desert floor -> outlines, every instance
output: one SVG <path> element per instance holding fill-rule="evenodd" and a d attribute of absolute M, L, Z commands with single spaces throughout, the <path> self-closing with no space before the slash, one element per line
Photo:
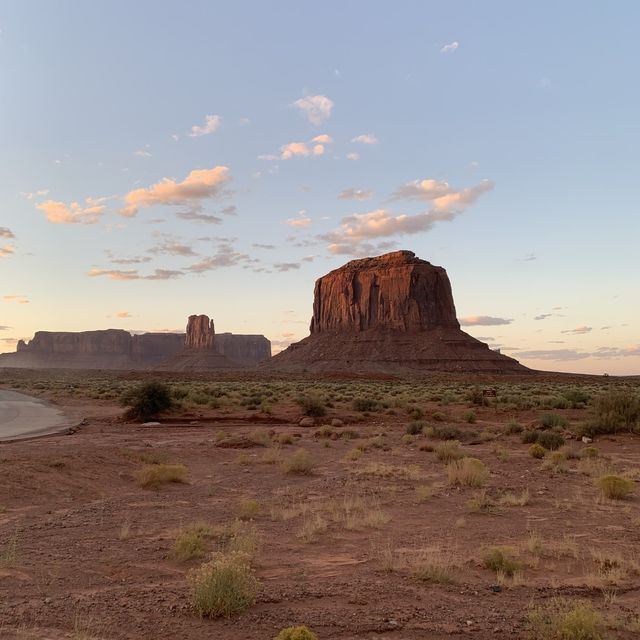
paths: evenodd
<path fill-rule="evenodd" d="M 603 638 L 637 638 L 640 633 L 640 488 L 622 501 L 602 497 L 597 479 L 609 473 L 640 481 L 640 436 L 625 432 L 598 436 L 585 444 L 580 435 L 593 416 L 593 399 L 612 388 L 638 393 L 640 381 L 631 379 L 547 376 L 500 379 L 434 376 L 420 380 L 276 378 L 162 375 L 182 404 L 158 424 L 144 425 L 125 420 L 118 396 L 149 375 L 90 372 L 0 371 L 0 387 L 50 399 L 83 421 L 74 432 L 0 445 L 0 638 L 34 639 L 271 639 L 286 626 L 305 624 L 324 639 L 536 638 L 531 619 L 551 603 L 588 604 L 604 621 Z M 229 618 L 201 618 L 193 608 L 189 573 L 235 540 L 249 549 L 259 586 L 254 605 Z M 141 471 L 165 464 L 184 464 L 186 480 L 149 488 L 141 486 Z M 522 434 L 543 429 L 564 437 L 564 446 L 534 459 Z M 467 456 L 481 461 L 489 472 L 472 480 L 477 486 L 458 485 L 451 466 Z M 191 559 L 176 558 L 175 538 L 198 522 L 203 533 Z M 306 407 L 326 415 L 313 417 L 313 426 L 299 426 Z M 482 389 L 496 389 L 497 398 L 477 397 Z"/>

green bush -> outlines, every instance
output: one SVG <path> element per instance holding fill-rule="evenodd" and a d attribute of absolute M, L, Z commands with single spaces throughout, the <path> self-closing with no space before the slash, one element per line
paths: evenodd
<path fill-rule="evenodd" d="M 565 599 L 555 599 L 550 602 L 539 607 L 532 608 L 527 615 L 528 637 L 532 640 L 604 640 L 606 636 L 606 625 L 602 616 L 594 610 L 591 604 L 586 601 L 573 602 Z"/>
<path fill-rule="evenodd" d="M 470 424 L 474 424 L 476 422 L 477 418 L 475 411 L 471 410 L 467 410 L 464 415 L 463 418 L 466 422 Z"/>
<path fill-rule="evenodd" d="M 613 390 L 596 397 L 594 404 L 594 420 L 582 429 L 584 434 L 591 435 L 614 433 L 622 431 L 640 432 L 640 394 L 625 390 Z"/>
<path fill-rule="evenodd" d="M 357 411 L 363 412 L 367 412 L 376 411 L 380 410 L 382 406 L 380 402 L 372 398 L 367 398 L 363 397 L 361 398 L 355 398 L 352 403 L 353 409 Z"/>
<path fill-rule="evenodd" d="M 240 552 L 231 552 L 223 554 L 218 554 L 210 561 L 193 570 L 189 575 L 189 581 L 191 585 L 193 606 L 200 615 L 210 617 L 228 617 L 242 612 L 254 603 L 258 587 L 258 583 L 251 565 L 250 558 L 247 554 Z"/>
<path fill-rule="evenodd" d="M 562 416 L 558 414 L 552 413 L 546 413 L 541 417 L 540 422 L 543 428 L 553 428 L 557 427 L 564 428 L 568 425 L 568 421 Z"/>
<path fill-rule="evenodd" d="M 534 443 L 528 448 L 529 455 L 537 459 L 545 458 L 546 453 L 546 449 L 538 443 Z"/>
<path fill-rule="evenodd" d="M 127 416 L 132 419 L 143 421 L 149 420 L 170 409 L 173 405 L 173 401 L 170 388 L 166 384 L 159 382 L 148 382 L 129 390 L 122 395 L 121 399 L 121 403 L 125 406 L 129 407 L 127 411 Z"/>
<path fill-rule="evenodd" d="M 298 403 L 306 416 L 315 417 L 323 417 L 326 413 L 326 406 L 324 401 L 319 396 L 310 394 L 302 396 L 298 399 Z"/>
<path fill-rule="evenodd" d="M 559 434 L 555 432 L 551 431 L 543 431 L 537 433 L 537 443 L 543 447 L 548 450 L 554 450 L 558 449 L 564 445 L 564 438 Z"/>
<path fill-rule="evenodd" d="M 318 636 L 305 626 L 297 626 L 295 627 L 288 627 L 281 630 L 274 640 L 318 640 Z"/>
<path fill-rule="evenodd" d="M 415 421 L 408 424 L 406 428 L 406 433 L 410 435 L 417 435 L 421 434 L 425 425 L 423 422 Z"/>
<path fill-rule="evenodd" d="M 606 475 L 596 479 L 596 484 L 605 497 L 614 500 L 622 500 L 629 496 L 634 490 L 635 484 L 632 480 L 616 475 Z"/>
<path fill-rule="evenodd" d="M 491 547 L 486 550 L 483 561 L 485 567 L 497 573 L 501 573 L 510 577 L 514 575 L 521 567 L 520 563 L 513 558 L 509 549 L 501 547 Z"/>

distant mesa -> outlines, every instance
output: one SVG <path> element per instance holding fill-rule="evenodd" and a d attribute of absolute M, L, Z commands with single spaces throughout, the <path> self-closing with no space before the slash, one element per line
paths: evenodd
<path fill-rule="evenodd" d="M 261 366 L 272 369 L 295 371 L 327 371 L 336 370 L 393 372 L 406 370 L 505 373 L 522 373 L 530 371 L 513 359 L 490 350 L 488 346 L 462 331 L 458 322 L 449 279 L 444 268 L 432 265 L 409 251 L 397 251 L 380 256 L 354 260 L 318 279 L 315 285 L 313 311 L 310 327 L 310 336 L 290 346 Z"/>
<path fill-rule="evenodd" d="M 271 357 L 271 342 L 261 335 L 215 334 L 214 325 L 206 315 L 189 317 L 186 333 L 146 333 L 134 336 L 122 329 L 112 329 L 78 332 L 60 332 L 38 331 L 30 342 L 18 341 L 16 353 L 0 354 L 0 367 L 33 368 L 140 370 L 154 369 L 169 370 L 206 370 L 224 368 L 243 368 L 254 367 L 259 363 Z"/>

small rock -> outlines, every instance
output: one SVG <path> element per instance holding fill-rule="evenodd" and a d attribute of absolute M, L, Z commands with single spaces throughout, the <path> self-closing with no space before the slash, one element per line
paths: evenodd
<path fill-rule="evenodd" d="M 490 587 L 493 592 L 498 593 L 502 592 L 502 587 L 499 585 L 493 585 Z"/>
<path fill-rule="evenodd" d="M 149 422 L 145 422 L 140 425 L 142 426 L 158 426 L 162 423 L 155 421 L 151 421 Z"/>
<path fill-rule="evenodd" d="M 312 427 L 316 424 L 315 423 L 314 419 L 310 417 L 304 417 L 300 420 L 299 425 L 301 427 Z"/>
<path fill-rule="evenodd" d="M 344 422 L 341 419 L 337 418 L 333 418 L 330 423 L 332 427 L 340 427 L 344 426 Z"/>
<path fill-rule="evenodd" d="M 583 443 L 588 444 L 592 443 L 593 441 L 593 439 L 589 437 L 583 435 L 581 439 Z"/>

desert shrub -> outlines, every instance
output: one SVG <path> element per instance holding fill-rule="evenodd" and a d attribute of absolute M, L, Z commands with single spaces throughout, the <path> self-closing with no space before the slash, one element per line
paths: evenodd
<path fill-rule="evenodd" d="M 509 549 L 502 547 L 489 547 L 484 553 L 483 563 L 486 568 L 509 577 L 513 576 L 521 567 L 520 563 L 513 557 Z"/>
<path fill-rule="evenodd" d="M 354 410 L 363 412 L 372 411 L 379 411 L 382 407 L 381 403 L 376 400 L 372 398 L 361 397 L 353 399 L 352 405 Z"/>
<path fill-rule="evenodd" d="M 477 418 L 475 411 L 471 410 L 465 412 L 463 418 L 466 422 L 470 424 L 474 424 L 476 422 Z"/>
<path fill-rule="evenodd" d="M 546 413 L 540 418 L 540 422 L 543 428 L 553 428 L 557 427 L 564 428 L 568 425 L 568 421 L 562 416 L 558 414 L 552 413 Z"/>
<path fill-rule="evenodd" d="M 413 435 L 417 435 L 421 434 L 425 425 L 422 421 L 413 421 L 407 425 L 406 430 L 406 434 Z"/>
<path fill-rule="evenodd" d="M 429 426 L 424 431 L 429 438 L 441 440 L 459 440 L 464 438 L 467 434 L 463 431 L 455 427 L 447 426 Z"/>
<path fill-rule="evenodd" d="M 559 448 L 564 445 L 564 438 L 559 434 L 555 432 L 551 431 L 542 431 L 538 433 L 536 442 L 543 447 L 548 450 L 555 450 Z"/>
<path fill-rule="evenodd" d="M 630 479 L 615 475 L 606 475 L 596 479 L 596 484 L 604 497 L 614 500 L 622 500 L 629 496 L 634 491 L 635 483 Z"/>
<path fill-rule="evenodd" d="M 204 557 L 206 549 L 206 537 L 210 536 L 212 531 L 210 526 L 199 523 L 180 531 L 177 536 L 169 555 L 173 559 L 180 562 L 186 562 L 192 559 Z"/>
<path fill-rule="evenodd" d="M 434 450 L 438 459 L 444 462 L 449 462 L 460 459 L 464 457 L 464 453 L 460 447 L 460 441 L 454 440 L 438 443 L 434 448 Z"/>
<path fill-rule="evenodd" d="M 527 430 L 522 433 L 521 439 L 524 444 L 533 444 L 537 442 L 538 432 L 533 430 Z"/>
<path fill-rule="evenodd" d="M 289 627 L 282 629 L 274 639 L 275 640 L 318 640 L 318 636 L 305 626 L 298 626 L 294 627 Z"/>
<path fill-rule="evenodd" d="M 289 474 L 308 475 L 312 473 L 315 463 L 310 453 L 306 449 L 300 448 L 282 461 L 281 467 L 284 472 Z"/>
<path fill-rule="evenodd" d="M 447 420 L 447 418 L 445 414 L 441 412 L 434 412 L 432 415 L 432 419 L 437 422 L 443 422 Z"/>
<path fill-rule="evenodd" d="M 125 406 L 129 407 L 127 411 L 127 416 L 133 419 L 143 421 L 156 417 L 161 413 L 167 411 L 172 407 L 173 403 L 171 392 L 169 387 L 163 383 L 159 382 L 148 382 L 133 388 L 124 393 L 121 397 L 121 403 Z"/>
<path fill-rule="evenodd" d="M 417 421 L 423 418 L 424 417 L 424 413 L 421 408 L 416 407 L 412 407 L 414 408 L 409 409 L 408 414 L 411 419 L 415 421 Z"/>
<path fill-rule="evenodd" d="M 315 417 L 323 417 L 326 413 L 326 406 L 323 399 L 316 395 L 308 394 L 299 397 L 297 401 L 306 416 Z"/>
<path fill-rule="evenodd" d="M 597 458 L 599 454 L 598 449 L 595 447 L 585 447 L 580 453 L 580 457 L 591 458 Z"/>
<path fill-rule="evenodd" d="M 251 565 L 250 557 L 244 553 L 235 551 L 227 553 L 215 555 L 212 560 L 193 570 L 188 576 L 192 591 L 192 604 L 200 616 L 214 617 L 228 617 L 242 612 L 254 603 L 258 587 L 258 583 Z"/>
<path fill-rule="evenodd" d="M 595 611 L 590 603 L 586 601 L 573 601 L 565 599 L 555 599 L 544 605 L 530 609 L 527 616 L 528 636 L 531 640 L 604 640 L 606 636 L 606 625 L 602 615 Z"/>
<path fill-rule="evenodd" d="M 141 487 L 155 489 L 165 484 L 174 483 L 186 483 L 186 478 L 187 468 L 181 464 L 152 464 L 144 466 L 138 473 L 137 478 L 138 483 Z"/>
<path fill-rule="evenodd" d="M 561 393 L 568 401 L 572 409 L 573 408 L 581 408 L 587 405 L 591 398 L 591 394 L 584 390 L 579 388 L 573 388 L 565 390 Z"/>
<path fill-rule="evenodd" d="M 260 503 L 256 500 L 252 499 L 241 499 L 236 508 L 236 513 L 237 517 L 241 520 L 250 520 L 256 517 L 260 513 L 261 509 Z"/>
<path fill-rule="evenodd" d="M 509 434 L 518 434 L 523 432 L 523 427 L 516 422 L 515 421 L 511 421 L 507 424 L 506 433 Z"/>
<path fill-rule="evenodd" d="M 614 433 L 625 430 L 635 432 L 640 431 L 640 394 L 624 390 L 613 390 L 596 397 L 594 403 L 594 419 L 581 430 L 587 435 Z"/>
<path fill-rule="evenodd" d="M 448 483 L 452 485 L 458 485 L 474 487 L 480 487 L 484 485 L 489 478 L 489 471 L 485 464 L 476 458 L 464 458 L 463 459 L 451 462 L 447 466 Z"/>

